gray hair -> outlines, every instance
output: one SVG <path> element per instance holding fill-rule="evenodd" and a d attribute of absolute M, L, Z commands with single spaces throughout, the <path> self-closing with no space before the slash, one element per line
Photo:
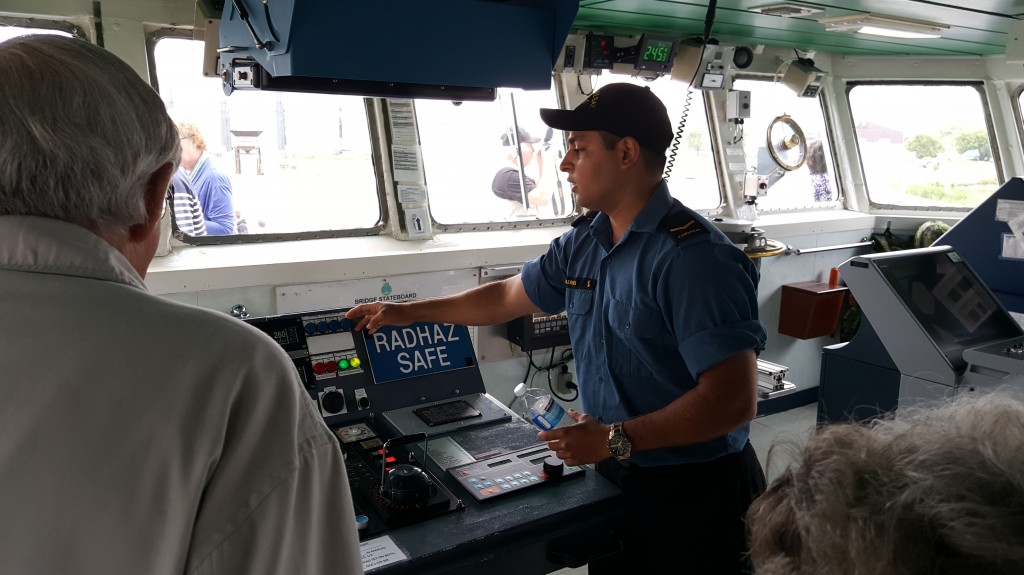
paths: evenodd
<path fill-rule="evenodd" d="M 1007 393 L 971 395 L 934 408 L 903 409 L 895 416 L 865 426 L 848 424 L 821 427 L 803 448 L 801 457 L 749 508 L 752 559 L 758 575 L 855 575 L 885 573 L 944 575 L 965 573 L 1024 574 L 1024 403 Z"/>
<path fill-rule="evenodd" d="M 123 228 L 146 221 L 144 186 L 155 171 L 169 162 L 176 168 L 182 154 L 177 132 L 159 96 L 125 63 L 107 51 L 82 40 L 48 35 L 18 37 L 0 44 L 0 215 L 29 215 L 58 219 L 101 230 Z"/>

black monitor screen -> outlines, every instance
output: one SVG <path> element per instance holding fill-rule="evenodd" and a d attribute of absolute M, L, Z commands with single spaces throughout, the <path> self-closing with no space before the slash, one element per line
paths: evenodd
<path fill-rule="evenodd" d="M 966 366 L 962 356 L 964 349 L 1000 340 L 1019 336 L 1022 332 L 1020 327 L 995 299 L 970 268 L 955 251 L 909 254 L 905 257 L 884 258 L 876 260 L 876 265 L 900 300 L 949 361 L 953 368 L 961 372 Z"/>

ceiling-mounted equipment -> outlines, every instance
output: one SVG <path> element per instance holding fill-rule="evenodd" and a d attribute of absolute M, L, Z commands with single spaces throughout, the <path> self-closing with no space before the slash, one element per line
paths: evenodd
<path fill-rule="evenodd" d="M 496 88 L 549 89 L 552 71 L 579 8 L 579 0 L 509 0 L 501 3 L 488 0 L 390 0 L 386 2 L 302 2 L 294 0 L 232 0 L 225 3 L 220 25 L 218 70 L 228 93 L 234 89 L 252 89 L 350 94 L 374 96 L 458 100 L 494 100 Z"/>
<path fill-rule="evenodd" d="M 680 43 L 672 73 L 672 79 L 690 84 L 693 89 L 704 90 L 727 90 L 731 88 L 732 81 L 731 74 L 735 47 L 720 45 L 713 39 L 703 45 L 701 38 Z"/>
<path fill-rule="evenodd" d="M 750 11 L 768 15 L 783 17 L 800 17 L 823 12 L 823 9 L 794 3 L 783 3 L 750 8 Z"/>
<path fill-rule="evenodd" d="M 640 70 L 667 73 L 671 71 L 675 58 L 677 42 L 674 38 L 652 36 L 644 34 L 637 46 L 636 51 L 635 69 Z"/>
<path fill-rule="evenodd" d="M 586 34 L 586 49 L 584 59 L 584 67 L 588 69 L 600 70 L 605 69 L 611 69 L 617 59 L 618 53 L 614 45 L 614 36 L 608 35 Z"/>
<path fill-rule="evenodd" d="M 817 68 L 812 59 L 800 58 L 790 63 L 782 77 L 781 83 L 794 91 L 798 97 L 817 98 L 822 85 L 828 73 Z"/>
<path fill-rule="evenodd" d="M 768 126 L 766 144 L 771 157 L 778 166 L 784 170 L 791 171 L 798 169 L 805 163 L 807 155 L 807 143 L 803 132 L 799 125 L 788 115 L 782 115 L 773 119 Z"/>
<path fill-rule="evenodd" d="M 732 61 L 735 68 L 740 70 L 748 68 L 753 62 L 755 50 L 749 46 L 736 46 L 735 49 Z"/>
<path fill-rule="evenodd" d="M 892 16 L 867 13 L 855 15 L 822 18 L 817 21 L 825 25 L 828 32 L 852 32 L 898 38 L 915 39 L 940 38 L 944 30 L 948 30 L 951 26 L 940 23 Z"/>
<path fill-rule="evenodd" d="M 579 74 L 584 70 L 587 36 L 582 34 L 569 34 L 566 39 L 565 43 L 552 71 L 556 73 L 570 72 Z"/>

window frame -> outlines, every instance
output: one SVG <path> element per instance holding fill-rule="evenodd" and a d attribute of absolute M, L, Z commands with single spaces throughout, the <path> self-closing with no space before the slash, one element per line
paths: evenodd
<path fill-rule="evenodd" d="M 835 138 L 837 131 L 831 103 L 828 99 L 827 90 L 820 90 L 815 98 L 822 113 L 822 121 L 828 146 L 829 172 L 833 178 L 838 196 L 834 201 L 817 204 L 813 202 L 797 206 L 775 208 L 758 206 L 757 212 L 760 216 L 774 214 L 783 214 L 807 212 L 821 212 L 845 210 L 848 204 L 847 181 L 836 153 Z M 779 84 L 779 77 L 775 74 L 743 71 L 735 73 L 732 81 L 739 80 L 754 81 Z M 738 186 L 736 202 L 738 206 L 744 202 L 742 180 Z M 721 139 L 724 147 L 725 137 Z M 725 103 L 723 99 L 723 111 Z M 794 94 L 795 99 L 799 97 Z"/>
<path fill-rule="evenodd" d="M 252 244 L 333 238 L 372 236 L 381 234 L 389 229 L 392 214 L 389 188 L 394 188 L 393 178 L 384 172 L 385 159 L 381 147 L 385 140 L 381 125 L 382 111 L 382 99 L 363 97 L 366 112 L 374 174 L 376 181 L 376 191 L 380 216 L 377 223 L 371 227 L 340 230 L 328 230 L 267 234 L 244 234 L 201 236 L 188 236 L 179 229 L 175 220 L 171 217 L 172 237 L 176 240 L 188 245 L 215 245 Z M 173 27 L 160 27 L 146 34 L 146 54 L 151 86 L 159 93 L 158 77 L 156 72 L 155 49 L 158 42 L 167 38 L 180 38 L 194 40 L 192 29 Z"/>
<path fill-rule="evenodd" d="M 1012 113 L 1014 120 L 1018 143 L 1024 151 L 1024 111 L 1022 107 L 1021 101 L 1024 96 L 1024 82 L 1015 87 L 1011 93 L 1011 101 L 1010 101 Z"/>
<path fill-rule="evenodd" d="M 61 20 L 33 17 L 0 16 L 0 25 L 21 28 L 28 28 L 54 30 L 66 32 L 77 38 L 94 43 L 86 28 L 80 25 L 67 20 Z"/>
<path fill-rule="evenodd" d="M 994 137 L 995 127 L 989 106 L 984 82 L 980 80 L 852 80 L 846 82 L 845 90 L 850 126 L 854 128 L 852 135 L 857 153 L 856 163 L 863 181 L 864 195 L 868 202 L 869 213 L 882 212 L 936 213 L 965 214 L 977 207 L 962 207 L 927 205 L 913 206 L 879 203 L 872 199 L 862 158 L 860 142 L 855 130 L 856 122 L 850 99 L 851 90 L 860 86 L 958 86 L 973 87 L 978 94 L 996 174 L 997 187 L 1006 183 L 1000 151 Z"/>

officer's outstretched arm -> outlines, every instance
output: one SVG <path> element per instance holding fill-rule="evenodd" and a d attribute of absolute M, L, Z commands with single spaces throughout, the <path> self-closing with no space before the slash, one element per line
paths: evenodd
<path fill-rule="evenodd" d="M 503 323 L 520 316 L 541 311 L 528 299 L 520 274 L 505 280 L 484 284 L 456 295 L 404 303 L 375 303 L 356 306 L 345 315 L 351 319 L 360 318 L 356 326 L 357 330 L 365 328 L 372 332 L 382 325 L 399 326 L 419 322 L 451 323 L 465 325 L 490 325 Z"/>

